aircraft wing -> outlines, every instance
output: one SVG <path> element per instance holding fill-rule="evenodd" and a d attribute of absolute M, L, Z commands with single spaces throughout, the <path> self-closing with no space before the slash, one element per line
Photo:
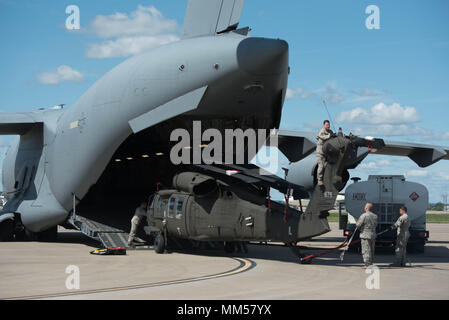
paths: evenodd
<path fill-rule="evenodd" d="M 418 166 L 422 167 L 426 167 L 431 165 L 441 160 L 449 160 L 449 147 L 445 147 L 413 143 L 402 142 L 386 141 L 384 140 L 386 146 L 377 150 L 375 149 L 370 153 L 382 155 L 402 156 L 406 156 L 415 162 Z"/>
<path fill-rule="evenodd" d="M 398 156 L 407 156 L 420 167 L 427 167 L 441 160 L 449 160 L 449 147 L 438 146 L 415 143 L 389 141 L 381 139 L 366 139 L 353 137 L 354 141 L 357 141 L 357 147 L 362 147 L 372 154 Z M 305 158 L 315 151 L 316 147 L 316 134 L 310 132 L 306 132 L 283 130 L 278 130 L 278 149 L 288 158 L 290 162 L 296 162 Z M 274 136 L 270 136 L 270 141 Z"/>
<path fill-rule="evenodd" d="M 183 28 L 183 38 L 189 38 L 212 35 L 232 30 L 236 30 L 239 23 L 243 7 L 244 0 L 189 0 Z"/>
<path fill-rule="evenodd" d="M 40 119 L 34 114 L 30 112 L 16 113 L 0 112 L 0 135 L 23 135 L 28 131 L 34 126 L 38 124 L 42 124 L 44 122 Z"/>

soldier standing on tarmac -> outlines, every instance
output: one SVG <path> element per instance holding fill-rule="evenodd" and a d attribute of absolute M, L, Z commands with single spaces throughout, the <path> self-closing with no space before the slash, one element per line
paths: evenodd
<path fill-rule="evenodd" d="M 127 243 L 128 247 L 132 247 L 133 246 L 133 242 L 137 232 L 137 229 L 143 217 L 146 217 L 147 209 L 146 211 L 147 206 L 147 202 L 142 202 L 140 206 L 136 208 L 135 213 L 131 221 L 131 229 Z"/>
<path fill-rule="evenodd" d="M 364 262 L 364 269 L 372 265 L 373 265 L 373 261 L 375 248 L 376 228 L 378 223 L 378 219 L 377 215 L 371 212 L 373 206 L 370 202 L 365 205 L 365 212 L 361 215 L 356 224 L 360 232 L 361 244 L 362 253 Z"/>
<path fill-rule="evenodd" d="M 407 207 L 403 206 L 400 209 L 400 216 L 396 222 L 390 229 L 397 229 L 397 234 L 396 247 L 395 251 L 396 255 L 395 262 L 389 266 L 393 267 L 404 267 L 406 260 L 406 253 L 407 243 L 410 236 L 409 230 L 411 223 L 409 218 L 407 214 Z"/>

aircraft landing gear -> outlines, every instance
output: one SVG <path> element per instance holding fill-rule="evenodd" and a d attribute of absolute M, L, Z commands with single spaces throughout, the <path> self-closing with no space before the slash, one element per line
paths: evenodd
<path fill-rule="evenodd" d="M 164 253 L 166 245 L 165 237 L 160 233 L 156 236 L 154 243 L 155 252 L 159 254 L 160 254 Z"/>
<path fill-rule="evenodd" d="M 235 246 L 234 242 L 225 242 L 224 245 L 224 249 L 226 253 L 231 254 L 235 251 Z"/>
<path fill-rule="evenodd" d="M 229 242 L 225 241 L 227 242 L 224 242 L 224 249 L 226 253 L 231 254 L 235 252 L 239 253 L 243 253 L 247 254 L 249 252 L 248 249 L 247 244 L 245 241 L 241 241 Z"/>
<path fill-rule="evenodd" d="M 53 242 L 57 241 L 57 234 L 58 234 L 57 230 L 57 226 L 55 226 L 45 231 L 39 232 L 33 232 L 26 229 L 25 230 L 26 238 L 31 241 Z"/>

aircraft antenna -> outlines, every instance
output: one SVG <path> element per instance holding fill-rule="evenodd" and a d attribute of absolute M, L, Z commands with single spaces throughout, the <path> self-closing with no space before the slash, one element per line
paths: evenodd
<path fill-rule="evenodd" d="M 335 128 L 334 122 L 330 113 L 327 106 L 325 99 L 323 99 L 323 104 L 328 114 L 329 118 L 329 119 L 331 122 L 333 126 L 334 132 L 334 134 L 337 134 L 337 132 Z M 340 140 L 338 140 L 338 142 L 341 149 L 342 147 L 342 146 L 340 142 Z M 336 124 L 338 125 L 337 122 Z M 340 125 L 339 127 L 341 128 Z"/>
<path fill-rule="evenodd" d="M 331 115 L 329 111 L 325 100 L 323 98 L 323 101 L 322 101 L 325 108 L 329 117 L 330 122 L 331 121 L 334 131 L 334 133 L 337 133 L 336 128 L 335 130 L 334 120 L 333 120 Z"/>

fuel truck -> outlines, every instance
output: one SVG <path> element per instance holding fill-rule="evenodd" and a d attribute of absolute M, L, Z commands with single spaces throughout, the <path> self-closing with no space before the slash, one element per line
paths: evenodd
<path fill-rule="evenodd" d="M 365 205 L 368 201 L 373 204 L 372 212 L 378 216 L 377 234 L 389 228 L 396 222 L 399 217 L 399 208 L 404 205 L 409 209 L 407 213 L 411 221 L 410 232 L 410 237 L 407 247 L 407 252 L 414 253 L 423 253 L 425 244 L 429 237 L 429 231 L 426 230 L 426 211 L 428 207 L 428 191 L 426 187 L 418 183 L 406 181 L 405 177 L 401 175 L 370 175 L 367 181 L 362 182 L 358 182 L 358 177 L 353 179 L 354 183 L 347 187 L 345 193 L 345 205 L 348 216 L 347 224 L 344 230 L 344 236 L 350 238 L 356 229 L 356 221 L 363 214 Z M 396 230 L 392 230 L 379 236 L 376 240 L 376 247 L 389 247 L 394 248 L 396 239 Z M 360 251 L 360 243 L 350 246 L 350 251 Z M 357 230 L 353 241 L 359 238 L 359 233 Z"/>

